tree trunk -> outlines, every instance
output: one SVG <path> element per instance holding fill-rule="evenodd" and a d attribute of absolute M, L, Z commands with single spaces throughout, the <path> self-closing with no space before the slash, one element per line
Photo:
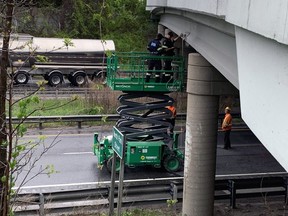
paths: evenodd
<path fill-rule="evenodd" d="M 7 200 L 9 188 L 8 179 L 7 173 L 9 173 L 9 169 L 7 159 L 7 142 L 6 119 L 6 115 L 5 113 L 6 109 L 5 102 L 6 104 L 7 81 L 7 69 L 9 64 L 9 60 L 8 56 L 9 52 L 9 45 L 10 37 L 12 22 L 14 6 L 14 0 L 7 0 L 7 2 L 4 6 L 3 29 L 3 41 L 1 57 L 0 80 L 0 178 L 1 176 L 0 187 L 1 198 L 0 209 L 0 215 L 4 216 L 8 215 L 9 204 L 9 200 Z"/>

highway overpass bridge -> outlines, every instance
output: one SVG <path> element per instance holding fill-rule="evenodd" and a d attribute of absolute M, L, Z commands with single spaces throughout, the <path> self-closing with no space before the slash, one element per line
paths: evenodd
<path fill-rule="evenodd" d="M 153 18 L 158 19 L 159 23 L 163 28 L 157 29 L 164 32 L 165 28 L 169 29 L 179 35 L 184 34 L 183 40 L 194 48 L 198 52 L 189 54 L 187 89 L 188 95 L 188 101 L 185 166 L 184 200 L 183 205 L 183 215 L 193 215 L 202 216 L 213 215 L 213 194 L 216 153 L 215 141 L 217 137 L 216 128 L 219 95 L 240 94 L 241 111 L 243 119 L 258 138 L 283 167 L 288 171 L 288 129 L 287 125 L 288 119 L 287 111 L 288 103 L 288 0 L 282 0 L 183 0 L 147 0 L 147 10 L 150 10 Z"/>

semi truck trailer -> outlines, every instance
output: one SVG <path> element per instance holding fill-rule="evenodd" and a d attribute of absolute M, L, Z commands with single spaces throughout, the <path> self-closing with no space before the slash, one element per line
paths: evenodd
<path fill-rule="evenodd" d="M 33 76 L 41 76 L 47 81 L 50 86 L 56 86 L 60 84 L 64 81 L 64 76 L 73 86 L 80 86 L 86 83 L 88 78 L 92 79 L 99 77 L 105 77 L 107 64 L 106 57 L 115 50 L 115 46 L 113 40 L 83 39 L 75 39 L 53 38 L 35 37 L 28 35 L 19 35 L 17 36 L 12 36 L 10 40 L 9 52 L 10 66 L 10 74 L 16 84 L 26 84 Z M 2 50 L 2 39 L 0 45 Z"/>

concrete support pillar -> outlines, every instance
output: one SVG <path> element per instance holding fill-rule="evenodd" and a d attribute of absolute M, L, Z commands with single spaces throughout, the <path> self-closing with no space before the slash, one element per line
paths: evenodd
<path fill-rule="evenodd" d="M 188 79 L 187 86 L 188 98 L 186 130 L 185 153 L 184 187 L 183 200 L 183 216 L 212 216 L 214 209 L 214 187 L 216 164 L 216 155 L 218 120 L 219 98 L 217 91 L 217 84 L 223 81 L 222 75 L 216 70 L 198 53 L 190 53 L 188 61 Z"/>

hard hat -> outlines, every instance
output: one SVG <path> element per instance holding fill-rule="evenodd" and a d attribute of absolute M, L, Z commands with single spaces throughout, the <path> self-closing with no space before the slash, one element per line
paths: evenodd
<path fill-rule="evenodd" d="M 227 110 L 231 111 L 231 108 L 230 107 L 226 107 L 225 110 Z"/>

